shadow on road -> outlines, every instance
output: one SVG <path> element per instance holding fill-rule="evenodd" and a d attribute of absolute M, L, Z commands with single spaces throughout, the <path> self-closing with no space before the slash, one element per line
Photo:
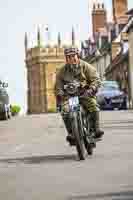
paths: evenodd
<path fill-rule="evenodd" d="M 48 163 L 53 163 L 60 162 L 64 161 L 63 162 L 73 161 L 77 160 L 77 158 L 76 154 L 71 154 L 73 155 L 55 155 L 39 156 L 34 156 L 30 157 L 18 158 L 2 159 L 0 159 L 0 163 L 10 163 L 8 164 L 17 163 L 32 164 Z"/>
<path fill-rule="evenodd" d="M 67 199 L 70 200 L 133 200 L 133 191 L 124 191 L 122 192 L 111 193 L 97 194 L 92 194 L 84 196 L 85 195 L 81 196 L 73 196 Z"/>

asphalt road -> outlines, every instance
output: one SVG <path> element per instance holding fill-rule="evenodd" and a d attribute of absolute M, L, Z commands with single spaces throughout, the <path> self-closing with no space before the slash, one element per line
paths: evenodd
<path fill-rule="evenodd" d="M 133 200 L 133 111 L 115 111 L 111 112 L 101 112 L 101 126 L 104 130 L 105 134 L 102 141 L 98 143 L 93 155 L 94 156 L 87 156 L 85 161 L 78 161 L 76 151 L 74 147 L 72 148 L 66 143 L 65 138 L 66 132 L 60 116 L 56 114 L 42 115 L 24 116 L 13 118 L 8 121 L 0 121 L 0 199 L 3 200 L 89 200 L 97 199 L 95 200 Z"/>

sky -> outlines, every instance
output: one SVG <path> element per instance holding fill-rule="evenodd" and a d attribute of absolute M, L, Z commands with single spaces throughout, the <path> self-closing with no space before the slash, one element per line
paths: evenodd
<path fill-rule="evenodd" d="M 49 31 L 50 38 L 52 42 L 56 43 L 58 31 L 61 33 L 62 43 L 68 42 L 71 38 L 71 34 L 72 26 L 74 27 L 76 38 L 76 40 L 81 41 L 87 39 L 90 34 L 91 36 L 91 10 L 93 1 L 104 2 L 108 12 L 108 20 L 110 20 L 112 12 L 111 9 L 111 0 L 59 0 L 25 0 L 21 1 L 15 0 L 5 0 L 1 1 L 0 12 L 0 24 L 1 28 L 0 35 L 0 80 L 7 81 L 9 85 L 8 90 L 9 95 L 11 104 L 16 104 L 21 106 L 23 112 L 25 112 L 27 108 L 27 82 L 25 61 L 24 37 L 26 31 L 28 36 L 29 47 L 36 45 L 36 40 L 37 28 L 39 25 L 41 32 L 44 46 L 49 41 L 47 40 L 46 27 L 48 27 Z M 133 8 L 133 0 L 128 0 L 128 8 Z"/>

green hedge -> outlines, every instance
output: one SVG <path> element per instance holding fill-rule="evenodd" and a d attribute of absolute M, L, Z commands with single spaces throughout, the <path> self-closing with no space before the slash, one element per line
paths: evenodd
<path fill-rule="evenodd" d="M 16 105 L 11 105 L 11 112 L 13 116 L 18 115 L 21 109 L 20 106 Z"/>

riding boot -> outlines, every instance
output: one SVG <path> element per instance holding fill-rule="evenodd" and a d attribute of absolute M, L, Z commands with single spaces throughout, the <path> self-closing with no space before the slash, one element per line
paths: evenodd
<path fill-rule="evenodd" d="M 90 114 L 91 128 L 92 129 L 94 130 L 95 136 L 93 137 L 97 138 L 101 138 L 104 133 L 104 131 L 100 130 L 100 126 L 99 115 L 99 111 L 95 111 L 97 112 L 91 112 Z"/>
<path fill-rule="evenodd" d="M 93 123 L 94 119 L 93 121 L 93 115 L 90 114 L 92 113 L 88 113 L 87 116 L 87 120 L 89 124 L 89 133 L 93 133 L 94 131 L 94 121 Z"/>
<path fill-rule="evenodd" d="M 75 145 L 75 139 L 73 135 L 72 134 L 71 119 L 70 121 L 69 115 L 65 114 L 62 116 L 65 126 L 66 129 L 68 134 L 66 138 L 67 141 L 70 142 L 71 146 L 74 142 Z"/>
<path fill-rule="evenodd" d="M 92 116 L 90 112 L 87 112 L 86 114 L 86 118 L 87 122 L 86 120 L 87 123 L 85 127 L 86 127 L 88 131 L 87 130 L 87 135 L 86 135 L 88 138 L 90 143 L 91 141 L 91 145 L 94 149 L 96 146 L 96 144 L 94 140 L 95 135 L 93 134 L 95 134 L 94 129 L 94 125 L 93 114 Z"/>

